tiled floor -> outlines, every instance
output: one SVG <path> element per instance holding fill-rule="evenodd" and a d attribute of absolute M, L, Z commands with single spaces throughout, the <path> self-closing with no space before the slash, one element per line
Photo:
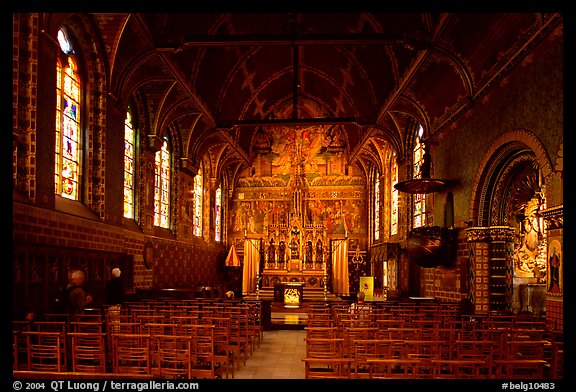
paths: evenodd
<path fill-rule="evenodd" d="M 245 366 L 240 365 L 240 370 L 235 373 L 235 379 L 304 379 L 304 364 L 301 359 L 305 356 L 305 331 L 301 329 L 297 330 L 268 330 L 264 331 L 264 337 L 259 348 L 257 347 L 252 355 L 248 357 Z"/>

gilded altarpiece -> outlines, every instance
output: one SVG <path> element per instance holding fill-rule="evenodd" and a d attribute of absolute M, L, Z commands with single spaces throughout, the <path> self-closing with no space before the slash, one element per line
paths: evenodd
<path fill-rule="evenodd" d="M 347 165 L 346 148 L 342 132 L 338 127 L 311 126 L 299 128 L 279 128 L 261 129 L 256 137 L 253 165 L 240 174 L 232 199 L 232 209 L 231 236 L 237 238 L 247 237 L 262 239 L 260 267 L 263 287 L 273 287 L 276 283 L 293 282 L 303 282 L 307 288 L 323 288 L 326 280 L 330 274 L 330 239 L 366 234 L 366 210 L 365 179 L 356 168 Z"/>

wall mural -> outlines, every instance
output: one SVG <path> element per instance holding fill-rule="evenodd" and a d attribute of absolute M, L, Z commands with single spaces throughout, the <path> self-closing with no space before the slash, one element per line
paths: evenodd
<path fill-rule="evenodd" d="M 239 177 L 232 202 L 232 234 L 267 234 L 266 230 L 270 225 L 279 226 L 290 225 L 296 211 L 303 225 L 324 227 L 327 234 L 366 234 L 366 211 L 365 178 L 353 167 L 346 165 L 345 144 L 341 131 L 338 127 L 312 126 L 305 128 L 282 128 L 261 129 L 256 137 L 255 148 L 256 157 L 253 166 L 245 170 Z"/>

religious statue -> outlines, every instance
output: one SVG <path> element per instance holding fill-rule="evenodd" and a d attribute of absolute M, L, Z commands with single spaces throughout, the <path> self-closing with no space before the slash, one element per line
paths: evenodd
<path fill-rule="evenodd" d="M 290 243 L 289 247 L 291 251 L 291 259 L 299 259 L 299 245 L 295 236 L 293 236 Z"/>
<path fill-rule="evenodd" d="M 323 246 L 322 242 L 320 238 L 319 237 L 316 243 L 316 259 L 315 259 L 317 263 L 323 263 Z"/>
<path fill-rule="evenodd" d="M 305 248 L 305 262 L 308 264 L 312 264 L 313 248 L 312 241 L 308 240 L 306 243 Z"/>
<path fill-rule="evenodd" d="M 279 242 L 278 253 L 278 260 L 280 264 L 284 263 L 285 259 L 286 245 L 284 240 L 282 240 Z"/>
<path fill-rule="evenodd" d="M 276 248 L 273 237 L 272 239 L 271 237 L 270 242 L 268 249 L 268 262 L 271 263 L 275 262 L 275 258 Z"/>
<path fill-rule="evenodd" d="M 524 214 L 520 229 L 519 242 L 515 250 L 514 260 L 515 268 L 515 275 L 528 277 L 533 275 L 533 270 L 536 265 L 541 269 L 545 269 L 545 265 L 538 265 L 542 263 L 539 257 L 539 246 L 542 235 L 539 227 L 537 214 L 539 207 L 539 200 L 535 197 L 526 203 L 524 210 Z"/>
<path fill-rule="evenodd" d="M 548 291 L 552 293 L 561 293 L 560 286 L 560 258 L 557 252 L 556 246 L 554 246 L 551 255 L 549 259 L 550 271 L 549 286 Z"/>

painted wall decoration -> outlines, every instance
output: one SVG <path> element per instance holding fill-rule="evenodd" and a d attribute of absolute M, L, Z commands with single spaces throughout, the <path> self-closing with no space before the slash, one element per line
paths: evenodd
<path fill-rule="evenodd" d="M 547 293 L 554 295 L 561 295 L 563 291 L 563 284 L 562 261 L 562 250 L 560 242 L 557 240 L 551 240 L 548 249 L 548 258 L 547 281 Z"/>

